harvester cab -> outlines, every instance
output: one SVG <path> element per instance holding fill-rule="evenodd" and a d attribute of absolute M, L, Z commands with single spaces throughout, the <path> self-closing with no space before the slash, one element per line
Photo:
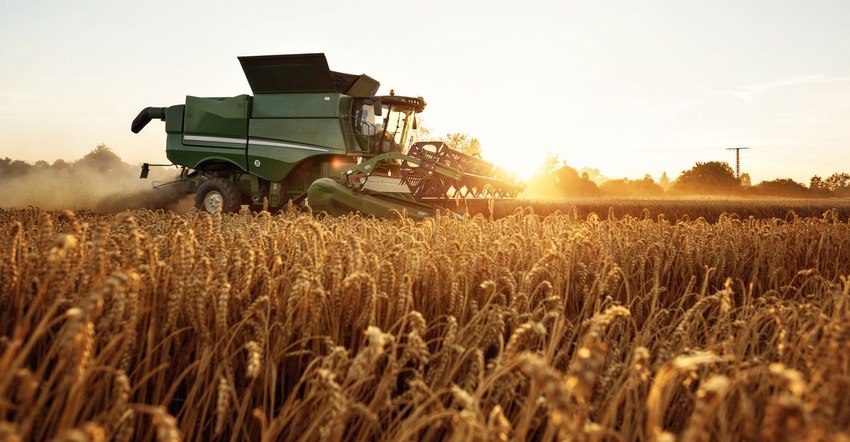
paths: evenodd
<path fill-rule="evenodd" d="M 252 209 L 280 209 L 289 202 L 308 205 L 315 211 L 338 215 L 354 212 L 381 217 L 405 211 L 413 218 L 432 216 L 438 207 L 455 198 L 513 198 L 525 187 L 517 177 L 482 160 L 454 150 L 440 142 L 407 143 L 416 125 L 416 114 L 424 111 L 426 104 L 422 97 L 406 97 L 393 94 L 378 96 L 379 82 L 364 74 L 356 75 L 330 71 L 324 53 L 238 57 L 253 95 L 208 98 L 187 96 L 185 103 L 168 107 L 149 107 L 142 110 L 130 127 L 136 134 L 154 119 L 165 120 L 166 155 L 171 164 L 181 167 L 180 177 L 175 183 L 195 195 L 195 207 L 208 211 L 233 212 L 248 204 Z M 142 179 L 147 176 L 151 163 L 142 166 Z"/>

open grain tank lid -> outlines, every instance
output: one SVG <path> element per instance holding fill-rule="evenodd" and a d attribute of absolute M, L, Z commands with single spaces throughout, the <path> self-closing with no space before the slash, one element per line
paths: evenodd
<path fill-rule="evenodd" d="M 380 83 L 366 75 L 355 75 L 336 72 L 329 69 L 325 54 L 312 54 L 246 56 L 238 57 L 250 86 L 254 94 L 298 92 L 336 92 L 352 96 L 372 96 L 376 94 Z"/>

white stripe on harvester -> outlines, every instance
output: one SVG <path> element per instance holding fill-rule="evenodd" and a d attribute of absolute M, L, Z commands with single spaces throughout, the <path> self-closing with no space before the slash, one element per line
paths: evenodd
<path fill-rule="evenodd" d="M 312 147 L 302 145 L 287 143 L 253 139 L 249 140 L 245 139 L 207 136 L 185 135 L 183 140 L 188 141 L 215 142 L 221 143 L 245 145 L 247 142 L 249 145 L 277 147 L 325 152 L 329 152 L 328 149 Z"/>
<path fill-rule="evenodd" d="M 247 139 L 231 138 L 220 137 L 204 136 L 188 135 L 184 135 L 184 140 L 189 141 L 214 142 L 245 145 L 248 141 Z"/>
<path fill-rule="evenodd" d="M 329 152 L 328 149 L 312 147 L 294 144 L 289 143 L 277 142 L 261 140 L 251 139 L 249 141 L 249 145 L 254 145 L 275 147 L 279 147 L 296 149 L 317 151 L 324 152 Z"/>

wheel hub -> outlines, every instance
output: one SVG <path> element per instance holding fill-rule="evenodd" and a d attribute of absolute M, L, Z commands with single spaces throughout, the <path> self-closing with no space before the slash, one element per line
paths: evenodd
<path fill-rule="evenodd" d="M 204 209 L 210 213 L 214 213 L 222 207 L 223 203 L 223 198 L 222 194 L 216 191 L 211 191 L 205 196 L 204 201 Z"/>

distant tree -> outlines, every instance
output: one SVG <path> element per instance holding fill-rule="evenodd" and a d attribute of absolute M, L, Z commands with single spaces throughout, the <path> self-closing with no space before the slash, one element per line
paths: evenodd
<path fill-rule="evenodd" d="M 551 151 L 546 151 L 544 161 L 538 169 L 536 173 L 537 174 L 545 176 L 551 176 L 560 166 L 561 161 L 560 160 L 558 154 Z"/>
<path fill-rule="evenodd" d="M 444 136 L 437 136 L 432 129 L 425 126 L 424 121 L 421 117 L 417 117 L 417 129 L 411 134 L 411 141 L 442 141 L 452 148 L 471 155 L 482 156 L 482 147 L 479 141 L 467 134 L 460 133 L 448 134 Z"/>
<path fill-rule="evenodd" d="M 532 176 L 526 183 L 526 188 L 522 195 L 529 197 L 560 197 L 564 196 L 556 186 L 555 171 L 559 169 L 563 164 L 557 153 L 550 151 L 546 151 L 544 159 Z"/>
<path fill-rule="evenodd" d="M 454 149 L 470 155 L 481 157 L 482 155 L 482 150 L 480 142 L 475 138 L 471 137 L 467 134 L 457 133 L 452 134 L 448 134 L 440 140 L 443 141 Z"/>
<path fill-rule="evenodd" d="M 588 179 L 594 182 L 598 185 L 600 185 L 610 179 L 602 174 L 601 171 L 595 168 L 590 168 L 584 167 L 578 171 L 583 174 L 585 173 L 588 175 Z"/>
<path fill-rule="evenodd" d="M 434 141 L 438 140 L 438 137 L 434 135 L 433 129 L 426 127 L 424 123 L 424 119 L 418 116 L 417 117 L 417 129 L 412 132 L 412 141 Z"/>
<path fill-rule="evenodd" d="M 636 186 L 640 191 L 640 195 L 653 196 L 663 196 L 664 190 L 660 185 L 655 182 L 649 174 L 646 174 L 643 180 L 635 181 L 634 182 Z"/>
<path fill-rule="evenodd" d="M 615 179 L 609 180 L 599 185 L 599 189 L 603 194 L 611 196 L 626 196 L 631 197 L 654 196 L 661 196 L 664 192 L 663 188 L 652 179 L 650 175 L 647 175 L 641 180 Z"/>
<path fill-rule="evenodd" d="M 725 162 L 719 162 L 714 161 L 702 163 L 698 161 L 692 169 L 683 172 L 675 181 L 671 189 L 672 192 L 682 194 L 703 194 L 707 195 L 716 194 L 732 194 L 739 193 L 740 189 L 740 185 L 733 169 Z"/>
<path fill-rule="evenodd" d="M 742 174 L 741 174 L 739 179 L 740 183 L 739 183 L 741 187 L 751 187 L 752 185 L 751 178 L 749 174 L 748 173 L 744 173 Z"/>
<path fill-rule="evenodd" d="M 625 178 L 621 178 L 619 179 L 611 179 L 599 185 L 599 189 L 604 195 L 615 196 L 629 196 L 630 192 L 629 187 L 629 180 Z"/>
<path fill-rule="evenodd" d="M 667 171 L 664 171 L 661 176 L 658 183 L 661 188 L 666 192 L 667 191 L 671 188 L 672 184 L 666 172 Z"/>
<path fill-rule="evenodd" d="M 76 162 L 76 165 L 88 167 L 98 172 L 109 172 L 114 171 L 118 172 L 124 164 L 118 155 L 117 155 L 108 147 L 105 144 L 101 143 L 81 159 Z"/>
<path fill-rule="evenodd" d="M 552 173 L 554 184 L 557 189 L 566 196 L 578 196 L 583 197 L 600 196 L 598 185 L 589 179 L 589 175 L 585 172 L 580 177 L 577 170 L 567 165 L 563 165 Z"/>
<path fill-rule="evenodd" d="M 26 175 L 32 171 L 33 166 L 23 161 L 17 160 L 13 160 L 8 157 L 0 160 L 0 178 L 12 178 Z"/>
<path fill-rule="evenodd" d="M 835 196 L 843 197 L 850 196 L 850 174 L 846 173 L 836 173 L 826 178 L 823 183 L 832 193 Z"/>
<path fill-rule="evenodd" d="M 797 197 L 802 198 L 811 196 L 811 191 L 802 184 L 796 182 L 791 179 L 777 179 L 770 181 L 764 181 L 752 187 L 751 192 L 757 195 L 762 196 L 787 197 Z"/>
<path fill-rule="evenodd" d="M 846 187 L 850 187 L 850 174 L 846 173 L 834 173 L 825 179 L 824 183 L 829 189 L 834 191 Z"/>
<path fill-rule="evenodd" d="M 827 197 L 832 195 L 832 192 L 821 177 L 816 175 L 810 179 L 809 190 L 812 196 L 823 197 Z"/>

